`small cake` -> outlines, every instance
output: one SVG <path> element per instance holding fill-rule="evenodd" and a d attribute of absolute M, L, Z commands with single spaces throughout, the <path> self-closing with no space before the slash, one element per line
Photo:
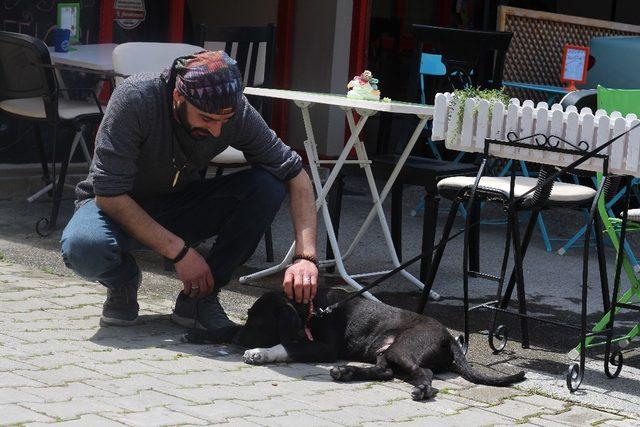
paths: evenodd
<path fill-rule="evenodd" d="M 347 96 L 348 98 L 365 100 L 378 101 L 380 100 L 380 92 L 377 87 L 378 79 L 373 78 L 372 74 L 369 70 L 365 70 L 362 74 L 353 78 L 347 85 L 348 90 Z"/>

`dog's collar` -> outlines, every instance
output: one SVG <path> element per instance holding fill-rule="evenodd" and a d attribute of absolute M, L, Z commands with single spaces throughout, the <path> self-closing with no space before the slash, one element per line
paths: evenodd
<path fill-rule="evenodd" d="M 313 303 L 314 302 L 310 301 L 308 307 L 308 313 L 305 320 L 304 330 L 307 338 L 310 340 L 308 341 L 314 341 L 311 331 L 310 325 L 312 316 L 313 316 L 314 311 L 313 307 Z"/>

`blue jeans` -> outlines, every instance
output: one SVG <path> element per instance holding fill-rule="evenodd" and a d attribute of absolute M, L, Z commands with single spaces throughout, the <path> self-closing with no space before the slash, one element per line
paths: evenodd
<path fill-rule="evenodd" d="M 144 210 L 160 224 L 190 244 L 217 236 L 215 243 L 205 258 L 211 269 L 217 290 L 230 281 L 233 271 L 252 255 L 266 229 L 272 222 L 285 196 L 285 184 L 260 167 L 193 183 L 182 192 L 146 200 L 136 200 Z M 109 288 L 116 288 L 125 284 L 137 283 L 140 277 L 140 271 L 130 251 L 146 248 L 96 206 L 95 200 L 89 200 L 77 210 L 64 230 L 61 239 L 62 256 L 65 264 L 77 274 L 90 281 L 97 281 Z"/>

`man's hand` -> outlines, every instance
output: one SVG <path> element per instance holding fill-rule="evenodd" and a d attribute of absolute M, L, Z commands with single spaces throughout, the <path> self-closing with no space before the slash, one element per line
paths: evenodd
<path fill-rule="evenodd" d="M 210 294 L 214 288 L 214 280 L 209 266 L 201 255 L 195 250 L 190 248 L 186 255 L 180 261 L 175 264 L 175 268 L 179 279 L 183 282 L 183 293 L 193 298 L 200 298 Z"/>
<path fill-rule="evenodd" d="M 315 297 L 317 291 L 318 269 L 314 263 L 303 259 L 298 259 L 285 271 L 283 286 L 286 296 L 290 299 L 294 300 L 298 303 L 307 303 Z"/>

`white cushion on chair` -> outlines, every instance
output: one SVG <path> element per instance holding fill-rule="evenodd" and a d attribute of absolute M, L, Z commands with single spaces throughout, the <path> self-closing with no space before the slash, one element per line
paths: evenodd
<path fill-rule="evenodd" d="M 549 201 L 563 204 L 587 202 L 593 198 L 596 193 L 595 189 L 577 184 L 559 182 L 555 182 L 550 196 Z M 476 177 L 470 176 L 457 176 L 444 179 L 438 182 L 438 192 L 443 195 L 450 194 L 456 194 L 460 189 L 473 186 Z M 480 188 L 497 191 L 509 196 L 510 188 L 510 177 L 482 177 L 479 184 Z M 537 178 L 517 176 L 514 191 L 514 196 L 519 197 L 532 188 L 539 182 Z"/>
<path fill-rule="evenodd" d="M 628 219 L 635 222 L 640 222 L 640 209 L 632 209 L 628 210 Z"/>
<path fill-rule="evenodd" d="M 211 163 L 216 164 L 246 164 L 247 161 L 242 151 L 236 149 L 232 147 L 228 147 L 221 153 L 214 157 L 211 161 Z"/>
<path fill-rule="evenodd" d="M 6 100 L 0 102 L 0 109 L 9 113 L 20 116 L 44 120 L 46 116 L 44 105 L 44 101 L 39 97 L 26 98 Z M 58 109 L 60 118 L 66 120 L 71 120 L 79 116 L 87 114 L 98 114 L 100 111 L 94 102 L 77 101 L 60 99 L 58 103 Z"/>

